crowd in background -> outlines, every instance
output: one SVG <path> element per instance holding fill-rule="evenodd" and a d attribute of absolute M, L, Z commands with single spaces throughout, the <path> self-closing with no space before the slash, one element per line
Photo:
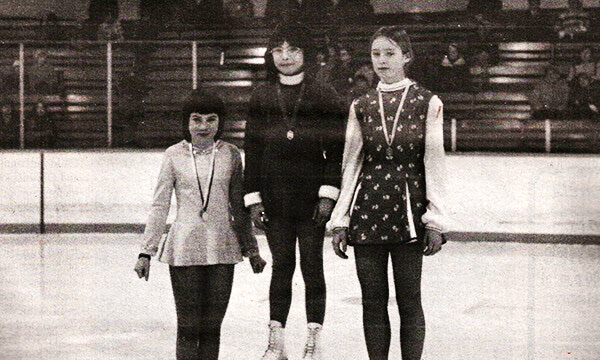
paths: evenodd
<path fill-rule="evenodd" d="M 594 54 L 594 48 L 586 47 L 581 50 L 580 59 L 569 67 L 549 64 L 529 95 L 532 119 L 575 119 L 598 118 L 600 98 L 600 63 Z M 451 40 L 442 43 L 439 50 L 418 61 L 408 69 L 410 77 L 439 93 L 456 92 L 475 92 L 483 90 L 488 82 L 489 70 L 498 60 L 497 47 L 488 44 L 483 36 L 477 44 L 456 43 Z M 362 49 L 353 48 L 354 44 L 347 43 L 330 27 L 317 54 L 315 74 L 320 81 L 332 84 L 346 105 L 376 85 L 378 80 L 369 62 L 368 54 Z M 252 0 L 225 1 L 221 0 L 177 0 L 166 3 L 156 0 L 140 0 L 140 24 L 176 24 L 218 22 L 223 19 L 242 22 L 255 16 Z M 305 0 L 300 3 L 296 0 L 269 1 L 266 5 L 265 22 L 290 18 L 304 22 L 338 23 L 369 22 L 374 18 L 374 8 L 368 0 Z M 24 74 L 25 94 L 34 99 L 33 106 L 26 107 L 27 131 L 34 130 L 45 134 L 44 146 L 52 146 L 54 131 L 53 120 L 42 97 L 49 95 L 60 95 L 62 83 L 61 75 L 48 59 L 48 52 L 41 50 L 34 53 L 32 62 L 26 61 Z M 144 117 L 143 100 L 149 90 L 146 79 L 148 72 L 148 57 L 138 52 L 131 71 L 116 75 L 114 88 L 116 96 L 114 123 L 115 134 L 125 134 L 126 144 L 116 140 L 117 146 L 138 146 L 136 138 L 137 125 Z M 117 41 L 126 39 L 120 19 L 118 0 L 91 0 L 89 6 L 87 23 L 96 28 L 92 40 Z M 0 90 L 1 122 L 3 133 L 18 132 L 19 61 L 15 59 L 14 64 L 0 68 Z M 502 8 L 501 2 L 471 0 L 467 9 L 479 22 L 486 23 Z M 45 38 L 52 40 L 67 40 L 70 36 L 64 33 L 55 14 L 49 13 L 43 19 Z M 584 12 L 581 4 L 576 1 L 569 4 L 568 12 Z M 531 14 L 538 16 L 539 1 L 530 1 Z M 14 135 L 10 144 L 1 144 L 10 147 L 16 147 Z"/>

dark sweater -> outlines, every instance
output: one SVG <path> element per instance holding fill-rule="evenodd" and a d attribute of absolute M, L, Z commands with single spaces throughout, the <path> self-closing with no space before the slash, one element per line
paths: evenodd
<path fill-rule="evenodd" d="M 290 127 L 283 118 L 278 102 L 276 82 L 263 84 L 254 89 L 250 102 L 250 110 L 246 127 L 245 144 L 246 163 L 245 170 L 245 193 L 260 192 L 268 216 L 304 219 L 311 217 L 318 199 L 318 193 L 321 185 L 329 185 L 339 189 L 343 146 L 344 121 L 346 114 L 333 87 L 325 85 L 306 79 L 306 89 L 293 127 L 294 137 L 291 141 L 286 136 Z M 286 109 L 291 112 L 300 91 L 301 85 L 289 86 L 281 85 Z"/>

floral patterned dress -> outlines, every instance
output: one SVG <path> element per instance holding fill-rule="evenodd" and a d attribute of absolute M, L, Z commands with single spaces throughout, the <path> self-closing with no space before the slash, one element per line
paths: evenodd
<path fill-rule="evenodd" d="M 380 112 L 379 98 L 377 90 L 372 90 L 355 102 L 356 116 L 362 131 L 364 160 L 359 178 L 359 183 L 352 206 L 349 231 L 349 244 L 373 244 L 404 243 L 417 240 L 424 232 L 424 225 L 421 219 L 426 210 L 425 175 L 424 157 L 425 147 L 425 124 L 431 93 L 413 82 L 409 87 L 406 98 L 400 111 L 394 138 L 391 147 L 385 137 Z M 391 137 L 395 118 L 404 90 L 381 92 L 387 130 Z"/>

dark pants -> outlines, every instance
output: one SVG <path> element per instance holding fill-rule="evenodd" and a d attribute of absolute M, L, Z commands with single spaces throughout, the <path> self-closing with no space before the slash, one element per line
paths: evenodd
<path fill-rule="evenodd" d="M 389 287 L 388 282 L 388 259 L 391 255 L 396 296 L 401 321 L 400 332 L 401 347 L 403 360 L 416 360 L 421 359 L 425 334 L 425 321 L 421 301 L 421 292 L 422 248 L 420 244 L 410 244 L 406 245 L 360 245 L 354 247 L 356 267 L 362 293 L 363 315 L 363 325 L 368 353 L 371 360 L 387 360 L 390 346 L 390 322 L 388 314 Z"/>
<path fill-rule="evenodd" d="M 220 340 L 220 331 L 222 322 L 226 312 L 232 288 L 234 271 L 234 265 L 223 264 L 219 265 L 170 267 L 170 273 L 176 308 L 177 318 L 177 335 L 176 356 L 177 360 L 203 360 L 218 359 Z"/>
<path fill-rule="evenodd" d="M 266 233 L 269 246 L 272 256 L 272 273 L 269 298 L 270 302 L 270 318 L 280 322 L 285 326 L 289 311 L 292 298 L 292 280 L 296 264 L 296 239 L 298 240 L 300 255 L 300 266 L 305 285 L 306 311 L 307 321 L 322 324 L 324 319 L 326 299 L 326 289 L 323 268 L 323 253 L 324 227 L 317 226 L 312 219 L 298 220 L 279 218 L 271 218 Z"/>

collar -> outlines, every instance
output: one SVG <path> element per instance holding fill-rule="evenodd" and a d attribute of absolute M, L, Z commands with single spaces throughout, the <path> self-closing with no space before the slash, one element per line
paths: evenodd
<path fill-rule="evenodd" d="M 297 85 L 301 83 L 304 79 L 305 75 L 304 72 L 303 72 L 293 75 L 285 75 L 280 73 L 279 76 L 279 80 L 281 84 L 286 85 Z"/>
<path fill-rule="evenodd" d="M 380 81 L 377 86 L 377 90 L 379 91 L 386 92 L 391 92 L 401 90 L 410 85 L 414 84 L 414 83 L 411 79 L 407 78 L 406 78 L 402 80 L 391 84 L 384 83 Z"/>

